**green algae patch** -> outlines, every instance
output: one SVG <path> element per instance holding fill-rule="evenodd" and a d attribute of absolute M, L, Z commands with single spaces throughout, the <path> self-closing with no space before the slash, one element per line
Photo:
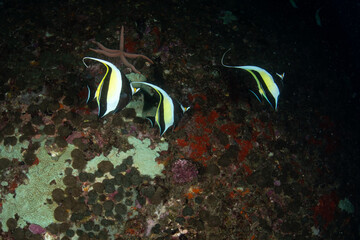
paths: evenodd
<path fill-rule="evenodd" d="M 123 160 L 131 156 L 133 159 L 133 166 L 137 168 L 142 175 L 147 175 L 153 178 L 157 175 L 161 175 L 164 168 L 163 164 L 159 164 L 154 160 L 159 156 L 159 152 L 168 150 L 168 143 L 166 142 L 159 143 L 156 147 L 152 149 L 149 147 L 151 143 L 150 139 L 140 140 L 132 136 L 128 138 L 128 143 L 135 147 L 125 152 L 119 151 L 121 149 L 113 148 L 109 154 L 105 157 L 102 155 L 96 157 L 87 163 L 85 170 L 87 172 L 95 172 L 99 163 L 105 159 L 111 161 L 115 166 L 122 164 Z"/>
<path fill-rule="evenodd" d="M 1 214 L 0 212 L 0 218 L 4 222 L 18 214 L 19 215 L 18 226 L 22 227 L 26 226 L 26 222 L 39 225 L 46 228 L 49 224 L 56 222 L 54 218 L 54 211 L 57 206 L 56 204 L 51 204 L 47 203 L 47 199 L 52 199 L 52 191 L 57 188 L 65 188 L 62 179 L 64 176 L 64 169 L 70 165 L 64 161 L 67 159 L 71 159 L 71 152 L 74 148 L 74 145 L 69 145 L 64 153 L 63 153 L 56 162 L 49 156 L 44 147 L 46 141 L 42 141 L 41 144 L 40 150 L 37 156 L 39 160 L 39 164 L 30 167 L 27 175 L 28 179 L 28 184 L 17 187 L 15 191 L 15 199 L 12 194 L 7 194 L 3 202 L 3 209 Z M 5 223 L 2 226 L 3 231 L 9 231 Z"/>
<path fill-rule="evenodd" d="M 338 207 L 344 212 L 348 212 L 346 213 L 350 214 L 354 213 L 354 207 L 353 205 L 348 198 L 347 198 L 340 200 L 338 204 Z"/>
<path fill-rule="evenodd" d="M 146 77 L 142 74 L 134 73 L 128 73 L 130 74 L 126 74 L 126 76 L 130 81 L 131 82 L 145 82 L 147 81 Z"/>

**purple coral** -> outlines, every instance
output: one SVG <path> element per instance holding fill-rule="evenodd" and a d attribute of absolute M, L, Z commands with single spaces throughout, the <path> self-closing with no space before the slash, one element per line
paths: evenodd
<path fill-rule="evenodd" d="M 29 230 L 34 234 L 42 234 L 46 232 L 46 229 L 45 229 L 40 226 L 36 224 L 30 224 L 29 226 Z"/>
<path fill-rule="evenodd" d="M 183 159 L 178 159 L 180 160 L 176 160 L 172 167 L 171 171 L 173 175 L 173 179 L 175 183 L 186 183 L 191 181 L 196 177 L 197 177 L 198 172 L 196 166 L 191 162 L 187 160 Z"/>

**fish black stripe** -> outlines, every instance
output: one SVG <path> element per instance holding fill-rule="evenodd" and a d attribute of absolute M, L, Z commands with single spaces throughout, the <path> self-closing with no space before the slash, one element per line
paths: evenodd
<path fill-rule="evenodd" d="M 272 95 L 260 74 L 256 71 L 252 71 L 257 77 L 264 90 L 267 97 L 271 103 L 272 104 L 276 104 L 275 103 L 274 99 Z M 256 93 L 259 91 L 255 91 Z M 262 97 L 260 96 L 259 96 L 260 98 Z M 274 106 L 276 105 L 272 105 Z"/>
<path fill-rule="evenodd" d="M 173 124 L 174 128 L 175 128 L 181 119 L 184 114 L 180 104 L 178 101 L 173 99 L 174 111 L 174 122 Z"/>
<path fill-rule="evenodd" d="M 126 107 L 126 106 L 130 101 L 132 98 L 132 91 L 130 86 L 130 82 L 126 76 L 123 72 L 121 72 L 122 82 L 122 86 L 119 101 L 115 110 L 115 112 L 117 112 L 121 110 Z"/>
<path fill-rule="evenodd" d="M 160 95 L 160 99 L 161 97 L 160 102 L 161 100 L 159 107 L 159 122 L 160 132 L 161 130 L 160 134 L 162 134 L 165 129 L 166 125 L 165 127 L 165 121 L 164 116 L 165 118 L 164 107 L 164 97 L 162 93 L 158 92 Z"/>

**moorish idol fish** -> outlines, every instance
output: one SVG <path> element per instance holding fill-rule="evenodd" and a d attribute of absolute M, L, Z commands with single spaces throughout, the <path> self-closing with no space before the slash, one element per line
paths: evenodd
<path fill-rule="evenodd" d="M 136 82 L 136 84 L 141 84 L 146 85 L 154 89 L 158 94 L 160 99 L 156 110 L 155 117 L 146 117 L 151 123 L 153 127 L 155 123 L 159 126 L 160 132 L 160 137 L 164 134 L 168 128 L 172 126 L 175 128 L 178 123 L 183 115 L 190 107 L 184 108 L 179 102 L 168 95 L 164 90 L 157 86 L 146 82 Z"/>
<path fill-rule="evenodd" d="M 83 62 L 86 67 L 88 67 L 84 60 L 88 59 L 100 62 L 104 64 L 106 68 L 106 72 L 95 92 L 94 90 L 88 86 L 88 93 L 87 104 L 91 99 L 96 99 L 98 106 L 98 115 L 100 118 L 106 115 L 111 112 L 115 113 L 121 110 L 129 103 L 132 98 L 132 95 L 136 93 L 139 89 L 133 87 L 129 80 L 127 78 L 116 66 L 109 62 L 104 60 L 90 57 L 84 57 Z"/>
<path fill-rule="evenodd" d="M 269 104 L 277 111 L 277 107 L 278 99 L 280 93 L 279 89 L 272 76 L 265 70 L 259 67 L 255 66 L 233 66 L 225 65 L 223 62 L 225 55 L 230 49 L 223 54 L 221 61 L 221 64 L 225 67 L 232 68 L 236 68 L 243 69 L 247 71 L 253 76 L 256 81 L 259 93 L 262 97 L 266 99 Z M 259 74 L 267 89 L 271 94 L 275 101 L 275 106 L 273 106 L 266 95 L 266 92 L 263 86 L 258 78 L 255 74 L 254 72 L 256 72 Z M 261 102 L 260 98 L 251 90 L 249 91 L 254 94 L 259 101 Z M 284 75 L 284 74 L 280 75 L 279 73 L 278 76 L 282 79 Z"/>

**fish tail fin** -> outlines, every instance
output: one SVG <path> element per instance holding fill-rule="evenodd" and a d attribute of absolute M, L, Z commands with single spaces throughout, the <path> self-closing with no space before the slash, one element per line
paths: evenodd
<path fill-rule="evenodd" d="M 276 74 L 280 79 L 282 81 L 280 81 L 283 87 L 284 87 L 284 82 L 285 72 L 282 74 L 276 73 Z"/>

